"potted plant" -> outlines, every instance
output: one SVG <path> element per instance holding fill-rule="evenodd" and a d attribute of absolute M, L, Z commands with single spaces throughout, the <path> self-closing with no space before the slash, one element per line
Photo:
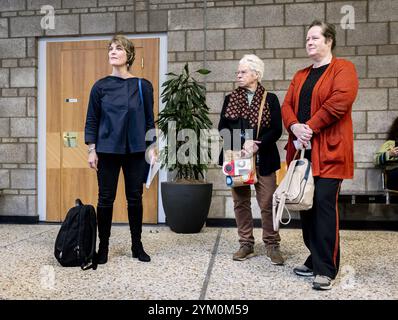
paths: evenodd
<path fill-rule="evenodd" d="M 169 79 L 162 84 L 163 90 L 161 96 L 164 108 L 160 113 L 157 121 L 158 127 L 166 142 L 166 146 L 160 153 L 161 168 L 166 168 L 174 176 L 171 182 L 161 182 L 161 192 L 167 223 L 172 230 L 178 233 L 195 233 L 200 232 L 207 218 L 212 196 L 212 183 L 205 183 L 205 174 L 208 168 L 207 161 L 203 161 L 209 153 L 207 145 L 203 146 L 200 141 L 205 130 L 211 129 L 212 124 L 208 116 L 209 110 L 206 104 L 206 88 L 194 79 L 189 72 L 188 63 L 186 63 L 180 75 L 168 72 Z M 211 72 L 205 69 L 195 71 L 203 76 Z"/>

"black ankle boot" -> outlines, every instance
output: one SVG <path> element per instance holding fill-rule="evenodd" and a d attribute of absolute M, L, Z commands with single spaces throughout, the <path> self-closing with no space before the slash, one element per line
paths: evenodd
<path fill-rule="evenodd" d="M 100 242 L 97 257 L 97 264 L 103 264 L 107 263 L 108 260 L 109 244 L 107 243 Z"/>
<path fill-rule="evenodd" d="M 98 229 L 99 243 L 99 247 L 97 255 L 97 264 L 103 264 L 107 263 L 108 259 L 109 245 L 109 240 L 111 233 L 112 218 L 113 208 L 111 207 L 105 207 L 97 206 L 97 221 Z"/>
<path fill-rule="evenodd" d="M 150 257 L 144 250 L 142 243 L 141 242 L 137 244 L 132 246 L 132 254 L 133 258 L 138 258 L 139 261 L 146 262 L 150 262 Z"/>
<path fill-rule="evenodd" d="M 131 234 L 132 244 L 132 254 L 133 258 L 138 258 L 138 260 L 144 262 L 148 262 L 151 260 L 149 255 L 144 251 L 143 246 L 141 241 L 142 225 L 143 210 L 142 206 L 141 195 L 139 195 L 139 199 L 128 204 L 128 211 L 129 225 Z"/>

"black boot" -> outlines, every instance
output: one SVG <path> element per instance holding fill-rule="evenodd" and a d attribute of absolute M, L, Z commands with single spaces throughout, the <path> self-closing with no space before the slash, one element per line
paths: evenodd
<path fill-rule="evenodd" d="M 135 203 L 128 206 L 128 214 L 132 243 L 132 248 L 131 246 L 132 254 L 133 258 L 137 258 L 141 261 L 146 262 L 150 262 L 150 256 L 144 251 L 143 246 L 141 240 L 142 226 L 143 210 L 142 206 L 142 202 L 136 201 Z"/>
<path fill-rule="evenodd" d="M 139 261 L 146 262 L 150 262 L 150 256 L 145 252 L 142 244 L 141 241 L 138 243 L 134 243 L 132 246 L 132 254 L 133 258 L 138 258 Z"/>
<path fill-rule="evenodd" d="M 101 241 L 100 240 L 99 247 L 97 257 L 97 264 L 103 264 L 107 263 L 108 259 L 109 247 L 109 242 Z"/>
<path fill-rule="evenodd" d="M 100 242 L 97 257 L 97 264 L 103 264 L 107 263 L 108 259 L 109 245 L 109 240 L 111 233 L 112 217 L 113 207 L 103 207 L 97 206 L 97 221 L 99 238 Z"/>

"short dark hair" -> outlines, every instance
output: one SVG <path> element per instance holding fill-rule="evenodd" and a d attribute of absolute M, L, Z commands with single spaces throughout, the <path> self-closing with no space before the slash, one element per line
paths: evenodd
<path fill-rule="evenodd" d="M 324 22 L 319 20 L 314 20 L 310 25 L 309 29 L 315 26 L 320 26 L 322 29 L 322 34 L 326 39 L 330 39 L 332 40 L 332 44 L 331 48 L 332 50 L 335 48 L 336 44 L 336 30 L 334 25 L 329 23 Z"/>
<path fill-rule="evenodd" d="M 126 52 L 127 58 L 127 71 L 131 67 L 135 59 L 135 48 L 133 44 L 129 39 L 122 35 L 115 35 L 113 37 L 108 44 L 108 48 L 113 43 L 117 44 L 122 46 Z"/>

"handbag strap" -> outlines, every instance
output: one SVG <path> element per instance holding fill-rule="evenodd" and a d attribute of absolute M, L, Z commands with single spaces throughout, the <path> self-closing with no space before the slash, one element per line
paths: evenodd
<path fill-rule="evenodd" d="M 287 193 L 289 190 L 291 182 L 293 177 L 293 173 L 296 165 L 296 160 L 292 160 L 285 175 L 283 179 L 284 184 L 285 189 L 282 192 L 279 201 L 276 201 L 276 193 L 273 194 L 273 205 L 272 209 L 273 217 L 273 223 L 274 231 L 278 231 L 279 229 L 279 223 L 286 224 L 290 222 L 291 218 L 291 216 L 289 210 L 287 210 L 289 217 L 288 222 L 286 223 L 283 222 L 282 219 L 283 212 L 285 208 L 285 204 Z M 294 157 L 296 157 L 298 150 L 297 151 Z"/>
<path fill-rule="evenodd" d="M 296 158 L 299 153 L 300 155 L 299 159 L 301 160 L 304 159 L 305 154 L 305 150 L 307 149 L 303 148 L 301 149 L 297 149 L 294 156 L 292 162 L 293 160 L 297 160 Z"/>
<path fill-rule="evenodd" d="M 140 78 L 138 79 L 139 93 L 140 99 L 142 104 L 144 104 L 143 94 L 142 89 L 142 79 Z"/>
<path fill-rule="evenodd" d="M 293 173 L 295 169 L 297 163 L 296 160 L 293 160 L 290 164 L 288 168 L 287 172 L 284 178 L 285 181 L 285 178 L 287 182 L 285 186 L 286 186 L 286 188 L 283 193 L 286 194 L 289 190 L 291 182 L 293 177 Z"/>
<path fill-rule="evenodd" d="M 260 106 L 258 117 L 257 126 L 257 130 L 256 139 L 258 138 L 260 129 L 262 115 L 265 104 L 267 93 L 266 89 L 264 92 Z"/>
<path fill-rule="evenodd" d="M 297 162 L 296 158 L 300 151 L 300 160 L 304 159 L 305 149 L 300 150 L 296 150 L 296 152 L 291 163 L 290 164 L 283 180 L 287 182 L 283 185 L 285 186 L 285 190 L 283 190 L 281 195 L 279 201 L 276 200 L 276 193 L 273 194 L 273 207 L 272 205 L 273 223 L 274 231 L 279 231 L 279 223 L 286 225 L 291 221 L 291 215 L 289 209 L 285 206 L 286 197 L 290 187 L 292 181 L 293 175 Z M 283 212 L 286 208 L 288 215 L 288 220 L 285 222 L 282 220 Z"/>

